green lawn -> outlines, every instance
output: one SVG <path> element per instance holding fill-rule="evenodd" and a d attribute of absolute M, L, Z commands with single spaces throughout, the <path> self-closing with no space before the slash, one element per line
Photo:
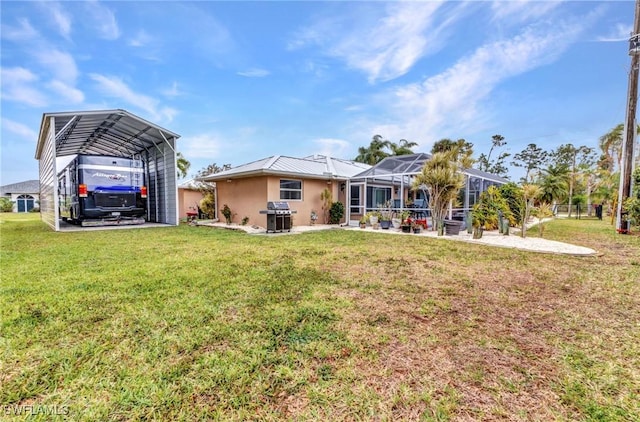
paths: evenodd
<path fill-rule="evenodd" d="M 640 237 L 617 235 L 607 221 L 561 220 L 547 224 L 545 237 L 572 242 L 602 251 L 599 257 L 577 257 L 541 254 L 419 237 L 332 230 L 288 236 L 252 236 L 228 230 L 184 226 L 169 228 L 53 233 L 33 215 L 0 214 L 1 257 L 0 328 L 0 419 L 10 419 L 14 410 L 41 409 L 32 420 L 52 420 L 45 412 L 62 408 L 58 420 L 435 420 L 640 420 Z"/>

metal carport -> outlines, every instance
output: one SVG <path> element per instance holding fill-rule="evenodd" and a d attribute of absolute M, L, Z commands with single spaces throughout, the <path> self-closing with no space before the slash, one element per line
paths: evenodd
<path fill-rule="evenodd" d="M 147 221 L 178 226 L 177 180 L 176 163 L 176 141 L 179 135 L 147 121 L 124 110 L 119 109 L 91 111 L 43 113 L 35 157 L 39 162 L 40 196 L 41 219 L 56 231 L 60 230 L 58 202 L 57 176 L 58 170 L 55 158 L 79 154 L 105 155 L 127 157 L 138 157 L 145 162 L 148 182 L 148 210 Z"/>

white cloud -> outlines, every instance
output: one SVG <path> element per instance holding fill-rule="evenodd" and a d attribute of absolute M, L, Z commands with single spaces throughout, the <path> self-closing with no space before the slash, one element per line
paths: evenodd
<path fill-rule="evenodd" d="M 502 0 L 498 1 L 494 1 L 491 6 L 494 20 L 502 21 L 502 23 L 509 23 L 513 25 L 517 25 L 523 22 L 542 17 L 548 15 L 550 11 L 561 5 L 562 1 L 519 0 L 517 1 L 507 1 Z"/>
<path fill-rule="evenodd" d="M 217 134 L 198 134 L 190 136 L 184 136 L 179 139 L 179 149 L 187 159 L 215 159 L 219 157 L 222 146 L 224 143 Z"/>
<path fill-rule="evenodd" d="M 64 38 L 69 39 L 71 31 L 71 18 L 62 7 L 62 5 L 58 2 L 48 2 L 45 4 L 48 12 L 53 17 L 53 21 L 56 25 L 60 33 Z"/>
<path fill-rule="evenodd" d="M 344 140 L 332 138 L 320 138 L 312 141 L 316 146 L 315 150 L 317 154 L 323 155 L 331 157 L 343 157 L 351 148 L 350 143 Z"/>
<path fill-rule="evenodd" d="M 21 137 L 26 139 L 33 140 L 37 139 L 38 133 L 30 127 L 23 124 L 3 117 L 1 120 L 3 129 L 13 133 Z"/>
<path fill-rule="evenodd" d="M 66 52 L 48 47 L 44 47 L 36 51 L 32 52 L 44 69 L 51 72 L 54 76 L 54 78 L 61 80 L 71 85 L 74 85 L 79 73 L 75 60 L 71 54 Z"/>
<path fill-rule="evenodd" d="M 170 87 L 166 89 L 162 90 L 162 95 L 172 98 L 184 95 L 184 93 L 179 89 L 178 84 L 175 80 Z"/>
<path fill-rule="evenodd" d="M 568 46 L 577 41 L 590 21 L 589 17 L 585 17 L 578 23 L 572 24 L 556 22 L 547 26 L 527 27 L 517 36 L 481 46 L 471 55 L 460 60 L 446 71 L 428 78 L 421 83 L 416 83 L 398 87 L 390 93 L 396 100 L 390 102 L 392 111 L 396 117 L 395 121 L 385 124 L 373 125 L 375 133 L 382 133 L 389 139 L 404 138 L 417 141 L 425 140 L 432 141 L 445 136 L 452 136 L 472 127 L 476 128 L 486 116 L 487 108 L 485 102 L 496 87 L 505 80 L 551 62 L 566 50 Z"/>
<path fill-rule="evenodd" d="M 237 72 L 238 75 L 248 77 L 258 77 L 256 78 L 264 77 L 268 76 L 271 73 L 267 70 L 258 68 L 254 68 L 243 71 Z"/>
<path fill-rule="evenodd" d="M 17 67 L 11 68 L 1 68 L 0 71 L 2 89 L 1 94 L 2 99 L 21 103 L 35 107 L 41 107 L 47 105 L 48 101 L 45 95 L 39 90 L 35 86 L 38 80 L 38 76 L 26 68 Z"/>
<path fill-rule="evenodd" d="M 58 80 L 53 80 L 46 86 L 50 89 L 56 93 L 58 98 L 59 98 L 64 102 L 75 104 L 83 103 L 84 99 L 84 93 L 78 89 L 62 81 Z"/>
<path fill-rule="evenodd" d="M 27 41 L 32 40 L 39 37 L 38 33 L 33 27 L 30 23 L 28 19 L 24 18 L 18 20 L 19 27 L 15 27 L 7 25 L 2 25 L 1 36 L 5 39 L 17 42 Z"/>
<path fill-rule="evenodd" d="M 364 13 L 358 8 L 352 16 L 346 16 L 342 19 L 334 17 L 319 21 L 301 31 L 288 45 L 288 49 L 297 49 L 312 44 L 320 45 L 327 55 L 344 60 L 349 67 L 362 71 L 366 74 L 370 83 L 392 80 L 407 73 L 419 59 L 440 49 L 443 44 L 443 33 L 458 19 L 462 16 L 466 3 L 457 4 L 447 11 L 440 13 L 442 2 L 402 2 L 389 4 L 383 11 L 377 3 L 374 13 Z M 384 14 L 380 15 L 380 9 Z"/>
<path fill-rule="evenodd" d="M 115 15 L 110 9 L 96 1 L 92 0 L 83 3 L 85 7 L 87 20 L 86 24 L 93 30 L 97 32 L 100 37 L 109 40 L 114 40 L 120 37 L 120 30 Z"/>
<path fill-rule="evenodd" d="M 604 42 L 613 42 L 628 41 L 633 31 L 632 25 L 628 24 L 624 24 L 618 23 L 609 33 L 608 35 L 604 36 L 597 37 L 597 41 Z"/>
<path fill-rule="evenodd" d="M 135 47 L 144 47 L 148 45 L 153 39 L 147 32 L 143 30 L 139 30 L 135 37 L 130 39 L 128 43 L 130 46 Z"/>
<path fill-rule="evenodd" d="M 158 101 L 151 97 L 134 91 L 118 77 L 110 77 L 94 73 L 89 75 L 91 79 L 97 82 L 99 88 L 105 95 L 117 98 L 130 104 L 148 113 L 150 119 L 154 121 L 171 122 L 177 113 L 177 110 L 167 107 L 160 107 Z"/>

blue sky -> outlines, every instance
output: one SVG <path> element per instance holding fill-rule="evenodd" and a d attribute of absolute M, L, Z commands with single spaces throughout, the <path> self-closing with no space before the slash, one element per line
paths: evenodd
<path fill-rule="evenodd" d="M 122 108 L 181 135 L 177 147 L 192 163 L 193 173 L 210 163 L 237 165 L 276 154 L 299 156 L 322 154 L 351 159 L 376 133 L 394 142 L 404 138 L 419 143 L 418 151 L 429 151 L 433 143 L 442 138 L 463 138 L 475 144 L 476 156 L 489 150 L 492 134 L 502 134 L 512 155 L 533 142 L 549 150 L 563 143 L 596 146 L 599 137 L 624 119 L 629 66 L 628 41 L 633 22 L 634 2 L 558 2 L 536 1 L 510 2 L 172 2 L 15 2 L 1 1 L 1 185 L 38 177 L 37 161 L 33 158 L 42 113 L 51 112 Z"/>

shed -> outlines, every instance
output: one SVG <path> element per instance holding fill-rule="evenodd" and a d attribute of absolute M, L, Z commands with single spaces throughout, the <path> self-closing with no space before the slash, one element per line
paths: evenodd
<path fill-rule="evenodd" d="M 143 161 L 146 166 L 148 185 L 148 210 L 147 221 L 172 225 L 178 225 L 176 143 L 179 135 L 121 109 L 114 110 L 44 113 L 41 124 L 35 157 L 39 162 L 40 206 L 42 220 L 55 230 L 60 231 L 57 180 L 57 158 L 79 154 L 105 155 L 135 158 Z"/>

